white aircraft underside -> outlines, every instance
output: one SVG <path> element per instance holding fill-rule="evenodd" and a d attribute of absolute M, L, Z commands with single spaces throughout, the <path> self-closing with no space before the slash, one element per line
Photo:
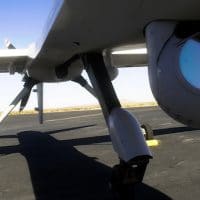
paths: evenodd
<path fill-rule="evenodd" d="M 145 42 L 143 31 L 146 25 L 152 21 L 165 19 L 176 20 L 196 20 L 200 19 L 199 7 L 200 3 L 198 0 L 188 1 L 182 1 L 178 0 L 168 1 L 151 0 L 147 1 L 139 0 L 125 0 L 121 1 L 109 0 L 94 1 L 88 0 L 81 1 L 81 0 L 72 1 L 62 0 L 57 0 L 50 14 L 40 40 L 36 44 L 36 48 L 26 55 L 17 55 L 19 50 L 17 49 L 11 51 L 15 52 L 16 57 L 11 57 L 5 60 L 4 56 L 0 55 L 0 72 L 10 71 L 9 70 L 13 64 L 14 70 L 21 72 L 23 68 L 28 69 L 30 75 L 41 81 L 59 81 L 54 76 L 52 72 L 56 66 L 63 63 L 73 55 L 90 51 L 97 50 L 101 51 L 105 49 L 111 49 L 123 45 L 131 45 L 130 48 L 134 48 L 133 44 L 140 44 Z M 117 66 L 139 66 L 147 64 L 147 56 L 144 54 L 136 55 L 113 55 L 113 63 Z M 6 62 L 8 66 L 4 66 Z"/>

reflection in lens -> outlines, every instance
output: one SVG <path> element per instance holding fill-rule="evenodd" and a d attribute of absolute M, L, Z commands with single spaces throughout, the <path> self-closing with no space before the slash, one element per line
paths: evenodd
<path fill-rule="evenodd" d="M 180 54 L 180 61 L 179 59 L 180 64 L 180 68 L 183 75 L 186 80 L 193 86 L 199 89 L 200 89 L 200 42 L 198 42 L 191 39 L 187 41 L 182 48 Z"/>

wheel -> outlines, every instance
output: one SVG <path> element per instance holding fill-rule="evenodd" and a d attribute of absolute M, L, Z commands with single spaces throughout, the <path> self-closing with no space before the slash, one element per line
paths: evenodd
<path fill-rule="evenodd" d="M 137 184 L 142 182 L 146 169 L 147 165 L 149 162 L 150 157 L 148 156 L 138 156 L 134 158 L 127 162 L 124 161 L 120 159 L 120 164 L 116 165 L 113 167 L 110 181 L 110 187 L 113 194 L 115 200 L 134 200 L 134 198 L 135 188 Z"/>
<path fill-rule="evenodd" d="M 114 199 L 115 200 L 134 200 L 134 191 L 135 183 L 128 182 L 125 180 L 128 175 L 129 174 L 131 169 L 123 166 L 119 164 L 114 166 L 112 172 L 110 183 L 109 185 L 113 195 Z"/>
<path fill-rule="evenodd" d="M 144 129 L 145 133 L 145 138 L 146 140 L 150 140 L 154 138 L 153 131 L 151 127 L 148 123 L 145 123 L 141 125 L 141 128 Z"/>

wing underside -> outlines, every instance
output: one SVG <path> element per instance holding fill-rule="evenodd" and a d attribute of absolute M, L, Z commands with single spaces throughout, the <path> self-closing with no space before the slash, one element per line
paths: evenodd
<path fill-rule="evenodd" d="M 147 55 L 145 54 L 134 55 L 130 54 L 126 54 L 118 55 L 120 54 L 115 54 L 111 56 L 111 61 L 112 65 L 120 68 L 125 67 L 142 67 L 147 66 Z"/>
<path fill-rule="evenodd" d="M 3 49 L 1 50 L 0 51 L 0 73 L 8 72 L 12 73 L 17 72 L 22 73 L 25 69 L 27 62 L 32 58 L 30 58 L 27 50 L 25 49 Z"/>
<path fill-rule="evenodd" d="M 118 67 L 140 67 L 147 66 L 148 62 L 147 55 L 147 51 L 146 46 L 143 42 L 142 44 L 138 44 L 122 46 L 115 48 L 111 49 L 111 65 Z"/>

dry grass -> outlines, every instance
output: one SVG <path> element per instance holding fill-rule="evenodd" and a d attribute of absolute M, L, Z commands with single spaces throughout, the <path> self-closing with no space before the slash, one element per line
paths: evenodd
<path fill-rule="evenodd" d="M 132 108 L 137 107 L 148 107 L 157 106 L 159 105 L 155 102 L 122 102 L 122 106 L 125 108 L 131 108 L 134 107 Z"/>
<path fill-rule="evenodd" d="M 95 110 L 99 110 L 100 109 L 99 105 L 85 105 L 83 106 L 78 106 L 62 108 L 49 109 L 45 109 L 44 112 L 45 113 L 62 112 L 79 111 Z M 157 106 L 157 103 L 155 102 L 130 102 L 124 101 L 126 102 L 122 102 L 122 107 L 127 108 L 140 107 L 144 107 Z M 11 112 L 11 115 L 20 115 L 33 114 L 37 114 L 37 111 L 31 110 L 26 110 L 21 112 L 15 111 Z"/>

